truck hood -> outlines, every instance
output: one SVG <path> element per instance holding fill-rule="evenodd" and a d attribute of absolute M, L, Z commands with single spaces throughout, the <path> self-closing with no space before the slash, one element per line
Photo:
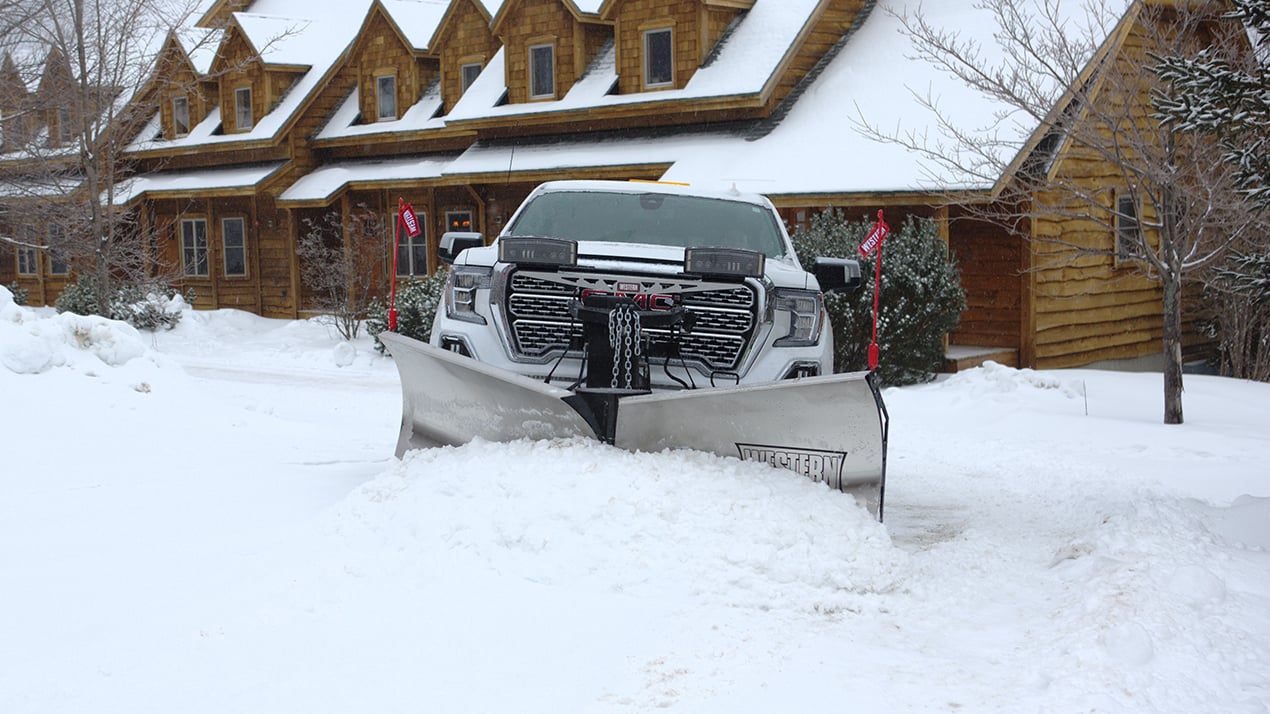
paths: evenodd
<path fill-rule="evenodd" d="M 678 273 L 684 259 L 684 249 L 679 247 L 634 243 L 583 241 L 578 244 L 579 267 L 610 271 L 633 270 L 674 273 Z M 766 260 L 766 276 L 775 287 L 817 289 L 816 281 L 789 257 Z M 468 249 L 461 254 L 455 264 L 488 267 L 492 267 L 498 262 L 498 250 L 496 244 L 492 246 Z"/>

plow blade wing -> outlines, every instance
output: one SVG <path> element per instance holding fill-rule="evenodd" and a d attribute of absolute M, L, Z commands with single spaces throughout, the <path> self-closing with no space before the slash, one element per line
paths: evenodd
<path fill-rule="evenodd" d="M 403 397 L 402 425 L 396 451 L 398 458 L 410 449 L 463 444 L 478 438 L 501 443 L 522 438 L 535 439 L 565 438 L 583 435 L 595 438 L 595 434 L 584 418 L 563 401 L 569 391 L 520 376 L 385 330 L 379 337 L 392 355 L 399 371 Z"/>
<path fill-rule="evenodd" d="M 867 371 L 748 386 L 631 396 L 621 399 L 614 444 L 627 450 L 656 451 L 668 448 L 687 448 L 766 463 L 800 473 L 833 488 L 855 494 L 880 518 L 884 491 L 887 429 L 887 416 L 875 379 Z"/>

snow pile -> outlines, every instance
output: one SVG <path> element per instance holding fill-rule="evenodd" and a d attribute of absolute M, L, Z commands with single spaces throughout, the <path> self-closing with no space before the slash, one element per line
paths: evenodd
<path fill-rule="evenodd" d="M 397 468 L 357 490 L 341 508 L 335 528 L 346 536 L 361 531 L 371 538 L 360 545 L 364 553 L 403 553 L 442 581 L 475 570 L 546 586 L 643 597 L 687 599 L 702 607 L 828 611 L 858 608 L 861 595 L 893 591 L 902 580 L 905 558 L 891 543 L 886 531 L 851 497 L 771 467 L 695 452 L 629 453 L 585 439 L 503 444 L 476 442 L 462 447 L 411 452 Z"/>
<path fill-rule="evenodd" d="M 1080 398 L 1084 396 L 1085 386 L 1083 381 L 1064 377 L 1058 372 L 1041 373 L 1030 369 L 1018 369 L 1006 367 L 989 359 L 982 367 L 953 374 L 947 380 L 947 388 L 955 390 L 973 399 L 992 398 L 1001 401 L 1018 401 L 1017 391 L 1052 390 L 1066 398 Z"/>
<path fill-rule="evenodd" d="M 81 371 L 90 371 L 99 366 L 118 366 L 145 354 L 147 348 L 139 332 L 128 324 L 96 316 L 82 316 L 67 312 L 43 319 L 33 310 L 14 304 L 11 291 L 0 286 L 0 363 L 10 371 L 21 374 L 37 374 L 55 367 L 68 366 Z"/>

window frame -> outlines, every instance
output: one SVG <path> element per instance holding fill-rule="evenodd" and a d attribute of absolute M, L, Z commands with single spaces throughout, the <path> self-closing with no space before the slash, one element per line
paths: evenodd
<path fill-rule="evenodd" d="M 475 221 L 475 212 L 470 209 L 456 209 L 445 211 L 445 221 L 446 231 L 472 232 Z M 452 216 L 467 215 L 468 228 L 454 228 L 452 224 L 453 222 Z"/>
<path fill-rule="evenodd" d="M 179 229 L 179 234 L 182 270 L 182 276 L 186 278 L 211 278 L 208 239 L 208 222 L 206 218 L 200 217 L 180 218 Z M 195 234 L 187 237 L 186 226 L 202 226 L 201 246 L 198 242 L 199 236 Z M 187 244 L 187 238 L 194 239 L 194 244 Z"/>
<path fill-rule="evenodd" d="M 16 248 L 16 268 L 18 276 L 39 276 L 39 269 L 38 252 L 34 247 L 25 245 L 18 245 Z"/>
<path fill-rule="evenodd" d="M 1139 254 L 1132 248 L 1144 246 L 1144 238 L 1141 215 L 1141 199 L 1128 190 L 1114 192 L 1113 199 L 1114 228 L 1113 233 L 1115 262 L 1117 266 L 1130 263 Z M 1132 209 L 1132 214 L 1125 211 L 1126 206 Z"/>
<path fill-rule="evenodd" d="M 643 90 L 675 88 L 677 70 L 675 60 L 674 25 L 660 25 L 643 29 L 641 35 L 642 58 L 641 67 L 641 79 Z M 669 65 L 669 77 L 666 81 L 654 82 L 650 81 L 651 69 L 653 54 L 650 48 L 650 37 L 662 34 L 669 35 L 668 55 L 666 59 Z"/>
<path fill-rule="evenodd" d="M 476 80 L 484 69 L 484 61 L 479 61 L 461 62 L 459 66 L 459 75 L 460 95 L 465 94 L 466 92 Z M 476 70 L 469 81 L 468 77 L 468 70 L 474 68 Z"/>
<path fill-rule="evenodd" d="M 390 224 L 394 226 L 396 253 L 395 257 L 396 277 L 400 278 L 419 277 L 430 275 L 429 268 L 431 257 L 429 253 L 427 212 L 415 209 L 414 212 L 420 231 L 419 235 L 411 238 L 395 212 L 389 217 Z M 422 251 L 423 264 L 421 272 L 416 264 L 419 251 Z"/>
<path fill-rule="evenodd" d="M 67 144 L 73 141 L 73 135 L 71 129 L 71 114 L 68 108 L 59 107 L 57 110 L 58 116 L 58 141 L 59 145 Z"/>
<path fill-rule="evenodd" d="M 50 223 L 47 229 L 47 239 L 48 275 L 53 276 L 65 276 L 70 274 L 69 261 L 54 256 L 63 252 L 60 246 L 66 241 L 65 229 L 62 225 L 55 223 Z"/>
<path fill-rule="evenodd" d="M 227 278 L 243 278 L 248 277 L 247 245 L 247 224 L 245 218 L 241 216 L 225 216 L 220 219 L 221 235 L 222 269 L 222 275 Z M 241 243 L 234 250 L 241 255 L 242 272 L 230 272 L 229 258 L 231 251 L 231 247 L 227 239 L 228 234 L 227 225 L 235 222 L 239 224 L 239 236 Z"/>
<path fill-rule="evenodd" d="M 374 75 L 375 91 L 375 109 L 376 121 L 396 121 L 399 117 L 397 105 L 397 85 L 395 73 L 379 73 Z M 385 107 L 383 85 L 386 80 L 391 83 L 391 105 Z M 391 109 L 391 113 L 385 113 L 385 109 Z"/>
<path fill-rule="evenodd" d="M 173 135 L 174 138 L 178 138 L 188 136 L 190 129 L 189 98 L 185 95 L 172 97 Z M 184 128 L 182 129 L 180 118 L 183 114 L 184 121 Z M 178 107 L 182 107 L 182 111 L 178 111 Z"/>
<path fill-rule="evenodd" d="M 556 98 L 556 74 L 555 41 L 531 43 L 527 48 L 528 60 L 528 92 L 530 101 L 552 100 Z M 547 75 L 550 79 L 550 92 L 539 91 L 536 80 L 538 76 L 535 63 L 535 51 L 546 50 L 549 61 L 549 71 Z"/>
<path fill-rule="evenodd" d="M 253 92 L 251 85 L 247 85 L 234 88 L 235 126 L 235 131 L 246 131 L 252 129 L 254 125 L 254 116 L 252 104 Z M 242 97 L 245 92 L 246 102 L 242 102 Z M 245 124 L 242 120 L 244 116 L 244 110 L 246 119 Z"/>

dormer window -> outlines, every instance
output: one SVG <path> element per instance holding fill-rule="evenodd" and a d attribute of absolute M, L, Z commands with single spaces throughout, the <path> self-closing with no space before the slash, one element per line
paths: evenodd
<path fill-rule="evenodd" d="M 530 100 L 555 99 L 555 85 L 554 44 L 536 44 L 529 47 Z"/>
<path fill-rule="evenodd" d="M 376 77 L 376 99 L 377 103 L 376 116 L 378 121 L 394 120 L 398 119 L 395 75 L 382 75 Z"/>
<path fill-rule="evenodd" d="M 182 137 L 188 135 L 190 127 L 188 98 L 183 96 L 172 99 L 173 121 L 173 137 Z"/>
<path fill-rule="evenodd" d="M 250 87 L 236 88 L 234 93 L 235 105 L 235 127 L 237 131 L 244 131 L 250 129 L 253 125 L 252 98 L 252 92 Z"/>
<path fill-rule="evenodd" d="M 645 30 L 643 36 L 643 85 L 645 89 L 672 87 L 675 82 L 673 29 L 668 27 Z"/>
<path fill-rule="evenodd" d="M 477 78 L 480 74 L 483 68 L 483 64 L 479 62 L 468 63 L 462 64 L 460 68 L 461 76 L 461 92 L 465 94 L 467 90 Z"/>
<path fill-rule="evenodd" d="M 70 111 L 64 108 L 58 108 L 58 131 L 59 143 L 65 144 L 73 141 Z"/>

